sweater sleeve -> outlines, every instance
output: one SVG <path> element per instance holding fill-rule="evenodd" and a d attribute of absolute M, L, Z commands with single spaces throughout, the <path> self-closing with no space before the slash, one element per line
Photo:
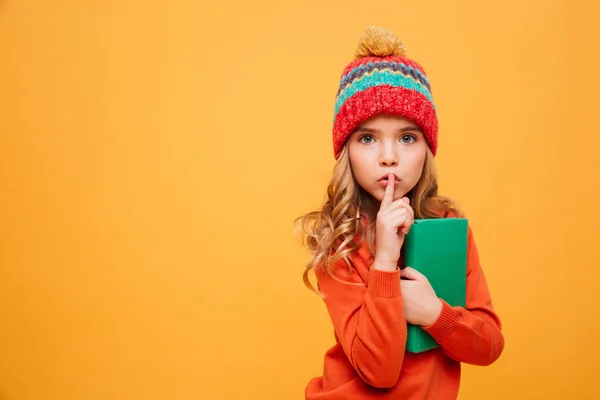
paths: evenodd
<path fill-rule="evenodd" d="M 355 267 L 348 273 L 348 265 L 342 259 L 334 267 L 333 277 L 323 267 L 316 271 L 318 286 L 322 294 L 337 337 L 347 357 L 360 378 L 373 387 L 384 388 L 392 387 L 397 383 L 404 358 L 407 331 L 400 286 L 400 270 L 389 272 L 371 269 L 366 283 L 362 280 Z M 353 263 L 365 262 L 358 256 Z M 368 266 L 360 265 L 361 269 L 368 270 Z"/>
<path fill-rule="evenodd" d="M 442 349 L 448 356 L 457 361 L 475 365 L 489 365 L 498 359 L 504 348 L 504 340 L 501 330 L 501 323 L 493 308 L 491 298 L 483 271 L 480 265 L 478 252 L 471 229 L 469 228 L 468 250 L 466 307 L 452 307 L 442 299 L 442 310 L 438 318 L 432 325 L 423 327 L 439 344 Z"/>

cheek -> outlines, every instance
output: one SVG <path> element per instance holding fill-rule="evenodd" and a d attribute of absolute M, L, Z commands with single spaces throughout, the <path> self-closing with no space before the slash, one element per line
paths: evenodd
<path fill-rule="evenodd" d="M 349 150 L 349 159 L 352 166 L 354 170 L 360 170 L 361 164 L 365 163 L 363 162 L 364 157 L 360 154 L 362 153 L 357 149 L 351 144 L 350 143 Z"/>
<path fill-rule="evenodd" d="M 365 175 L 367 174 L 367 168 L 369 163 L 368 161 L 368 157 L 364 154 L 359 151 L 352 151 L 352 147 L 349 150 L 349 158 L 351 167 L 355 178 L 359 184 L 363 184 L 365 179 Z"/>
<path fill-rule="evenodd" d="M 413 175 L 417 180 L 421 178 L 420 177 L 422 173 L 425 162 L 426 155 L 426 151 L 416 153 L 415 152 L 411 158 L 410 167 L 411 175 Z"/>
<path fill-rule="evenodd" d="M 355 141 L 350 143 L 349 142 L 348 152 L 350 160 L 358 164 L 366 164 L 373 161 L 372 159 L 377 152 L 377 148 L 376 145 L 364 145 Z"/>

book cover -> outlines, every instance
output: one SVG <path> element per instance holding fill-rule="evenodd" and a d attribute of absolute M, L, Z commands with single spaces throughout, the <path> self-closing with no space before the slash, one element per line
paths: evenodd
<path fill-rule="evenodd" d="M 439 219 L 416 219 L 405 239 L 405 265 L 414 268 L 427 277 L 438 297 L 444 300 L 452 306 L 466 306 L 466 277 L 468 234 L 468 220 L 463 218 L 443 218 Z M 419 326 L 408 324 L 407 351 L 417 353 L 432 349 L 439 346 L 431 336 Z"/>

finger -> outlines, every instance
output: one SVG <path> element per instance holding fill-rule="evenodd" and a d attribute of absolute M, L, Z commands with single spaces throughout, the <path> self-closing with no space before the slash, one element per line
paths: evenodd
<path fill-rule="evenodd" d="M 395 178 L 393 174 L 388 174 L 388 183 L 386 187 L 384 197 L 381 203 L 380 208 L 381 209 L 386 208 L 393 202 L 393 198 L 395 183 Z"/>
<path fill-rule="evenodd" d="M 395 230 L 399 232 L 407 225 L 407 221 L 410 221 L 410 215 L 407 210 L 402 209 L 400 210 L 396 210 L 395 212 L 388 214 L 389 221 L 391 225 Z"/>
<path fill-rule="evenodd" d="M 407 196 L 402 198 L 394 201 L 389 205 L 389 209 L 405 208 L 408 210 L 412 210 L 412 208 L 410 205 L 410 201 Z"/>
<path fill-rule="evenodd" d="M 410 227 L 413 223 L 415 219 L 415 213 L 411 206 L 409 205 L 408 204 L 408 197 L 404 197 L 403 199 L 402 197 L 402 205 L 401 209 L 406 211 L 407 215 L 407 218 L 405 223 L 404 226 L 406 229 L 402 233 L 407 234 Z M 406 199 L 406 201 L 403 200 Z"/>
<path fill-rule="evenodd" d="M 412 209 L 408 210 L 408 215 L 407 219 L 402 228 L 402 233 L 406 235 L 407 234 L 409 233 L 410 229 L 414 222 L 414 215 L 412 211 Z"/>
<path fill-rule="evenodd" d="M 414 221 L 413 217 L 411 212 L 405 208 L 402 208 L 395 210 L 391 213 L 393 220 L 393 225 L 397 230 L 403 234 L 407 234 Z"/>
<path fill-rule="evenodd" d="M 410 205 L 410 199 L 407 197 L 402 198 L 405 199 L 406 199 L 406 203 L 408 207 L 407 208 L 410 212 L 413 219 L 414 219 L 414 211 L 413 209 Z"/>
<path fill-rule="evenodd" d="M 409 211 L 412 218 L 414 219 L 414 211 L 412 207 L 410 205 L 410 199 L 407 197 L 403 197 L 396 202 L 392 203 L 391 207 L 401 207 L 405 208 Z"/>
<path fill-rule="evenodd" d="M 419 281 L 426 277 L 418 271 L 408 266 L 406 267 L 400 271 L 401 277 L 403 277 L 410 280 L 414 280 Z"/>
<path fill-rule="evenodd" d="M 413 213 L 412 208 L 401 199 L 397 199 L 399 200 L 394 201 L 387 207 L 387 211 L 389 212 L 393 212 L 401 210 L 406 210 L 409 214 L 413 215 Z"/>

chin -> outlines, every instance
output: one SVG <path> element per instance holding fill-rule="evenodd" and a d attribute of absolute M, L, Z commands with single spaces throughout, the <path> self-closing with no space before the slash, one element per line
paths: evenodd
<path fill-rule="evenodd" d="M 378 202 L 382 201 L 385 195 L 385 189 L 377 188 L 375 190 L 369 191 L 369 192 L 373 198 L 374 197 Z M 403 191 L 398 188 L 394 191 L 393 199 L 394 201 L 400 199 L 404 196 Z"/>

